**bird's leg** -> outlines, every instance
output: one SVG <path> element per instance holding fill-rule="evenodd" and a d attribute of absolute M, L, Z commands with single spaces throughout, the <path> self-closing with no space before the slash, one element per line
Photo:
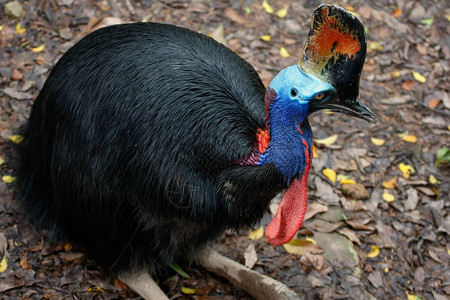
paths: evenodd
<path fill-rule="evenodd" d="M 280 282 L 269 277 L 256 272 L 228 258 L 221 255 L 215 251 L 208 247 L 201 254 L 198 259 L 199 263 L 208 270 L 216 274 L 229 280 L 229 281 L 243 289 L 258 300 L 266 300 L 273 299 L 288 300 L 301 299 L 296 293 Z"/>
<path fill-rule="evenodd" d="M 147 300 L 170 300 L 160 288 L 147 271 L 146 269 L 142 269 L 138 271 L 133 271 L 125 273 L 120 274 L 119 279 L 127 285 L 133 290 L 137 293 L 143 298 Z"/>

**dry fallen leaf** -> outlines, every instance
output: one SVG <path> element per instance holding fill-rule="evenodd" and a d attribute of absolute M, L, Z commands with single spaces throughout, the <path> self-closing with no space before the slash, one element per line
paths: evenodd
<path fill-rule="evenodd" d="M 195 288 L 190 288 L 182 286 L 181 288 L 181 292 L 184 294 L 191 295 L 196 293 L 197 289 Z"/>
<path fill-rule="evenodd" d="M 402 10 L 398 8 L 395 8 L 393 13 L 393 17 L 396 18 L 400 17 L 402 14 Z"/>
<path fill-rule="evenodd" d="M 222 44 L 226 46 L 227 46 L 227 41 L 224 36 L 224 27 L 222 22 L 210 35 L 213 39 Z"/>
<path fill-rule="evenodd" d="M 264 232 L 264 227 L 261 225 L 258 229 L 249 233 L 248 237 L 252 240 L 256 240 L 261 238 L 262 236 L 263 238 Z"/>
<path fill-rule="evenodd" d="M 303 222 L 305 222 L 314 216 L 319 213 L 328 211 L 328 206 L 320 204 L 316 202 L 313 202 L 308 204 L 307 210 L 303 220 Z"/>
<path fill-rule="evenodd" d="M 288 12 L 288 10 L 289 9 L 286 8 L 282 9 L 278 11 L 277 12 L 277 16 L 280 18 L 285 18 Z"/>
<path fill-rule="evenodd" d="M 383 200 L 387 201 L 385 202 L 389 202 L 389 203 L 394 201 L 395 200 L 395 196 L 393 194 L 386 192 L 384 192 L 382 196 Z"/>
<path fill-rule="evenodd" d="M 290 54 L 286 48 L 282 47 L 280 49 L 280 55 L 285 58 L 289 58 L 290 56 Z"/>
<path fill-rule="evenodd" d="M 369 47 L 372 50 L 377 51 L 381 51 L 383 50 L 383 46 L 378 42 L 370 42 Z"/>
<path fill-rule="evenodd" d="M 102 288 L 98 286 L 96 286 L 88 288 L 87 292 L 98 293 L 96 292 L 105 293 L 105 292 Z"/>
<path fill-rule="evenodd" d="M 410 175 L 415 173 L 415 172 L 414 168 L 410 165 L 402 163 L 400 163 L 399 166 L 399 168 L 402 173 L 404 178 L 409 179 Z"/>
<path fill-rule="evenodd" d="M 421 83 L 425 83 L 426 81 L 426 80 L 425 76 L 424 76 L 418 72 L 414 71 L 412 71 L 413 78 L 417 81 Z"/>
<path fill-rule="evenodd" d="M 354 180 L 349 178 L 351 177 L 346 175 L 340 174 L 338 174 L 336 178 L 336 179 L 341 185 L 344 184 L 354 184 L 357 182 Z"/>
<path fill-rule="evenodd" d="M 420 298 L 418 296 L 410 294 L 406 291 L 407 299 L 408 300 L 419 300 Z"/>
<path fill-rule="evenodd" d="M 337 141 L 338 135 L 336 134 L 329 137 L 322 139 L 314 139 L 314 143 L 315 142 L 318 144 L 324 145 L 328 146 L 333 144 Z"/>
<path fill-rule="evenodd" d="M 45 44 L 40 45 L 42 46 L 34 47 L 30 48 L 31 51 L 34 52 L 38 53 L 43 51 L 45 47 Z"/>
<path fill-rule="evenodd" d="M 327 168 L 323 170 L 323 174 L 331 181 L 334 183 L 336 183 L 336 174 L 334 170 L 330 168 Z"/>
<path fill-rule="evenodd" d="M 428 106 L 432 108 L 435 108 L 440 104 L 441 100 L 439 99 L 433 99 L 428 102 Z"/>
<path fill-rule="evenodd" d="M 321 247 L 314 243 L 310 241 L 297 239 L 298 238 L 293 238 L 289 243 L 283 244 L 283 246 L 287 252 L 292 253 L 290 254 L 302 255 L 305 253 L 310 252 L 308 253 L 316 254 L 323 253 L 324 251 Z"/>
<path fill-rule="evenodd" d="M 410 134 L 403 136 L 402 139 L 403 141 L 411 143 L 416 143 L 417 141 L 417 137 L 413 135 L 408 135 Z"/>
<path fill-rule="evenodd" d="M 21 27 L 21 23 L 19 22 L 16 26 L 16 32 L 20 35 L 24 34 L 26 31 L 26 29 Z"/>
<path fill-rule="evenodd" d="M 24 138 L 22 135 L 12 135 L 7 138 L 14 143 L 18 144 L 22 142 Z"/>
<path fill-rule="evenodd" d="M 268 0 L 263 0 L 263 3 L 262 1 L 261 5 L 265 10 L 266 12 L 270 14 L 274 13 L 274 11 L 270 4 L 266 1 Z"/>
<path fill-rule="evenodd" d="M 432 184 L 439 184 L 442 182 L 438 180 L 437 180 L 435 176 L 433 175 L 429 175 L 429 182 Z"/>
<path fill-rule="evenodd" d="M 378 246 L 374 245 L 373 247 L 372 245 L 372 250 L 365 256 L 369 258 L 374 258 L 378 256 L 379 254 L 379 250 Z"/>
<path fill-rule="evenodd" d="M 3 256 L 2 260 L 0 262 L 0 273 L 4 272 L 7 268 L 8 264 L 7 266 L 6 256 Z"/>
<path fill-rule="evenodd" d="M 387 181 L 384 181 L 382 184 L 383 187 L 389 189 L 395 189 L 397 186 L 397 179 L 399 178 L 395 177 Z"/>
<path fill-rule="evenodd" d="M 12 183 L 16 181 L 17 179 L 18 178 L 8 175 L 4 175 L 3 177 L 2 175 L 2 180 L 6 183 Z"/>
<path fill-rule="evenodd" d="M 348 184 L 356 184 L 356 181 L 352 179 L 345 179 L 341 181 L 340 182 L 341 185 Z"/>
<path fill-rule="evenodd" d="M 244 252 L 245 264 L 245 266 L 249 268 L 250 269 L 252 269 L 258 260 L 257 251 L 256 253 L 255 247 L 253 243 L 251 243 L 246 249 Z"/>
<path fill-rule="evenodd" d="M 260 39 L 267 42 L 271 40 L 271 36 L 269 35 L 263 35 L 259 38 L 262 38 Z"/>
<path fill-rule="evenodd" d="M 30 269 L 31 267 L 28 263 L 27 256 L 26 252 L 24 258 L 21 259 L 19 263 L 22 268 L 25 269 Z"/>
<path fill-rule="evenodd" d="M 320 158 L 320 155 L 316 147 L 313 145 L 313 158 Z"/>
<path fill-rule="evenodd" d="M 371 141 L 372 143 L 377 146 L 381 146 L 385 144 L 385 140 L 383 139 L 373 138 L 372 136 Z"/>

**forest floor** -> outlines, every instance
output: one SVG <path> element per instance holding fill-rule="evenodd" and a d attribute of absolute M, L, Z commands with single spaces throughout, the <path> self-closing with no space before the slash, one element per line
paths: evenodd
<path fill-rule="evenodd" d="M 376 125 L 345 115 L 320 113 L 310 117 L 315 139 L 315 155 L 309 181 L 308 219 L 300 230 L 296 245 L 273 247 L 256 231 L 260 225 L 266 227 L 271 217 L 269 210 L 254 232 L 227 232 L 213 246 L 220 252 L 260 272 L 276 278 L 290 287 L 305 299 L 450 299 L 450 203 L 449 199 L 450 175 L 450 79 L 450 7 L 447 1 L 417 1 L 399 0 L 355 1 L 349 0 L 336 3 L 358 15 L 367 30 L 368 52 L 360 86 L 360 98 L 379 117 Z M 126 0 L 81 0 L 19 1 L 21 9 L 5 13 L 9 0 L 0 2 L 0 156 L 1 164 L 0 205 L 0 293 L 4 299 L 97 299 L 138 298 L 136 294 L 102 270 L 74 244 L 53 244 L 34 231 L 16 205 L 17 187 L 11 182 L 14 173 L 5 151 L 14 141 L 19 128 L 28 118 L 31 106 L 53 66 L 65 51 L 81 38 L 98 27 L 119 22 L 149 21 L 170 23 L 213 35 L 252 64 L 266 85 L 283 68 L 297 63 L 307 35 L 314 9 L 326 1 L 306 0 L 268 0 L 270 7 L 259 1 L 193 0 L 132 1 Z M 252 299 L 245 292 L 194 264 L 179 262 L 191 279 L 185 279 L 171 271 L 157 280 L 171 299 Z M 345 183 L 353 179 L 357 184 Z"/>

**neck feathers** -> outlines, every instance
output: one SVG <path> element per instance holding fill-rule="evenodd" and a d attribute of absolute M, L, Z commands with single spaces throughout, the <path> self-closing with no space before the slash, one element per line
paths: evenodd
<path fill-rule="evenodd" d="M 248 158 L 240 162 L 241 165 L 252 165 L 254 166 L 273 162 L 285 178 L 287 185 L 294 178 L 303 175 L 309 168 L 311 161 L 312 133 L 307 119 L 298 115 L 282 102 L 277 99 L 277 94 L 274 89 L 268 87 L 265 97 L 266 123 L 266 128 L 257 129 L 255 146 L 252 152 Z"/>

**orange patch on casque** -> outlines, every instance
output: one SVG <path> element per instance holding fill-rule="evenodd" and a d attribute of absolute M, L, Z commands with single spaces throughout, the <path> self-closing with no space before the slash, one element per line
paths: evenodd
<path fill-rule="evenodd" d="M 330 16 L 328 8 L 323 8 L 321 12 L 323 16 L 323 22 L 314 30 L 314 34 L 311 38 L 307 56 L 313 59 L 316 57 L 328 60 L 333 56 L 338 56 L 339 54 L 346 55 L 351 59 L 353 59 L 361 48 L 360 42 L 357 37 L 346 30 L 344 32 L 340 32 L 341 26 L 337 17 L 335 16 Z"/>
<path fill-rule="evenodd" d="M 260 153 L 264 153 L 268 147 L 270 140 L 270 135 L 268 129 L 258 129 L 256 135 L 258 144 L 256 145 L 255 150 L 259 151 Z"/>

